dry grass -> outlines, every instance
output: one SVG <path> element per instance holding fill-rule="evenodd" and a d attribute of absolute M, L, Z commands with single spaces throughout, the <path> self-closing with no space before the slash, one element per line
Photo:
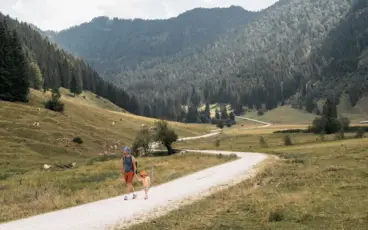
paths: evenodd
<path fill-rule="evenodd" d="M 89 161 L 86 165 L 80 166 L 74 169 L 62 171 L 58 170 L 46 171 L 42 170 L 34 171 L 22 176 L 15 176 L 1 181 L 0 185 L 0 222 L 8 221 L 77 205 L 116 196 L 121 195 L 125 192 L 125 188 L 119 179 L 120 163 L 119 159 L 101 162 L 97 158 L 93 161 Z M 166 157 L 161 157 L 139 158 L 139 170 L 147 170 L 151 175 L 153 185 L 160 184 L 206 168 L 230 161 L 236 159 L 232 157 L 221 157 L 189 153 L 184 155 L 178 155 Z M 135 186 L 140 189 L 141 185 L 135 180 Z"/>
<path fill-rule="evenodd" d="M 254 119 L 260 120 L 277 124 L 279 123 L 284 124 L 311 124 L 311 123 L 316 116 L 316 115 L 310 113 L 304 112 L 300 110 L 294 109 L 289 106 L 282 106 L 277 108 L 270 111 L 264 112 L 266 113 L 262 116 L 257 116 L 257 111 L 249 112 L 246 113 L 245 116 Z"/>
<path fill-rule="evenodd" d="M 132 227 L 131 230 L 160 229 L 212 229 L 291 229 L 299 230 L 322 229 L 351 229 L 364 230 L 368 225 L 368 200 L 367 196 L 368 190 L 368 139 L 351 139 L 347 140 L 312 143 L 302 143 L 290 147 L 280 146 L 271 147 L 268 151 L 277 155 L 282 159 L 268 167 L 253 179 L 244 182 L 227 190 L 215 194 L 203 200 L 181 208 L 153 221 Z M 297 137 L 292 135 L 293 140 L 309 140 L 314 138 L 308 135 Z M 267 139 L 273 140 L 272 136 Z"/>
<path fill-rule="evenodd" d="M 82 95 L 77 97 L 71 97 L 66 90 L 62 90 L 62 101 L 66 104 L 65 114 L 57 113 L 44 109 L 42 104 L 48 97 L 49 93 L 44 96 L 42 92 L 31 90 L 30 104 L 12 103 L 0 101 L 0 177 L 10 176 L 24 173 L 30 170 L 37 169 L 44 164 L 52 164 L 57 162 L 68 163 L 75 161 L 79 163 L 90 157 L 94 157 L 104 151 L 111 151 L 110 146 L 118 141 L 124 145 L 130 145 L 135 137 L 136 134 L 142 124 L 153 125 L 154 119 L 136 116 L 125 112 L 118 112 L 120 109 L 103 98 L 98 98 L 93 94 L 86 92 Z M 213 126 L 199 125 L 187 125 L 170 121 L 170 124 L 177 132 L 181 136 L 191 136 L 200 135 L 208 131 Z M 81 146 L 70 141 L 76 137 L 81 137 L 84 142 Z M 37 127 L 32 126 L 34 122 L 39 122 L 41 126 Z M 40 108 L 39 112 L 36 108 Z M 115 125 L 111 124 L 115 121 Z"/>

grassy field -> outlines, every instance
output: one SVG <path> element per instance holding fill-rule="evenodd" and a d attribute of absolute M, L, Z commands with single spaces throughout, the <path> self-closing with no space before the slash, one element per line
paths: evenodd
<path fill-rule="evenodd" d="M 45 96 L 42 92 L 31 90 L 30 104 L 12 103 L 0 101 L 0 178 L 21 174 L 31 170 L 36 170 L 44 164 L 84 162 L 86 158 L 95 157 L 105 151 L 112 152 L 111 146 L 119 142 L 123 145 L 130 145 L 142 124 L 153 125 L 154 119 L 136 116 L 123 111 L 110 102 L 91 93 L 85 92 L 80 96 L 72 98 L 66 90 L 62 90 L 62 99 L 66 107 L 64 114 L 53 112 L 43 108 L 43 102 L 47 100 L 50 94 L 48 92 Z M 194 125 L 170 122 L 170 124 L 180 136 L 192 136 L 204 134 L 214 127 L 207 125 Z M 76 137 L 81 137 L 84 144 L 76 144 L 71 141 Z M 34 122 L 39 122 L 39 127 L 32 126 Z"/>
<path fill-rule="evenodd" d="M 34 171 L 22 176 L 16 176 L 0 181 L 0 222 L 23 218 L 33 215 L 73 206 L 124 194 L 125 188 L 119 179 L 120 163 L 118 159 L 102 162 L 103 158 L 95 158 L 88 160 L 85 165 L 68 170 L 42 170 Z M 138 158 L 139 165 L 138 166 L 139 170 L 147 170 L 151 175 L 153 185 L 160 184 L 183 176 L 187 174 L 236 159 L 237 158 L 222 156 L 222 157 L 190 153 L 188 154 L 163 157 Z M 141 188 L 139 181 L 135 181 L 136 188 Z"/>
<path fill-rule="evenodd" d="M 275 109 L 265 112 L 263 116 L 259 116 L 257 115 L 257 111 L 247 112 L 246 112 L 245 116 L 249 118 L 256 119 L 264 121 L 273 123 L 290 124 L 311 124 L 311 122 L 315 119 L 316 115 L 309 113 L 304 112 L 300 110 L 294 109 L 289 106 L 282 106 Z"/>
<path fill-rule="evenodd" d="M 228 149 L 232 147 L 236 151 L 258 150 L 278 156 L 281 160 L 273 160 L 266 165 L 260 173 L 254 178 L 229 189 L 215 194 L 205 199 L 184 207 L 158 219 L 132 227 L 131 230 L 158 229 L 215 229 L 291 229 L 295 230 L 324 229 L 351 229 L 364 230 L 368 225 L 368 167 L 368 139 L 356 139 L 334 140 L 334 136 L 326 136 L 324 141 L 319 140 L 320 137 L 307 134 L 291 134 L 294 146 L 283 146 L 283 135 L 277 134 L 264 136 L 270 146 L 266 148 L 259 146 L 259 136 L 254 135 L 235 137 L 224 136 L 220 149 Z M 192 147 L 202 148 L 202 143 L 196 142 Z M 207 143 L 208 147 L 215 145 Z M 233 145 L 229 138 L 233 138 Z"/>

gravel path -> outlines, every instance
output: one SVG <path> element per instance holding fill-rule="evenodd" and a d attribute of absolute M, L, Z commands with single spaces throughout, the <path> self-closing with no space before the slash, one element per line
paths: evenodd
<path fill-rule="evenodd" d="M 1 230 L 63 230 L 85 230 L 94 229 L 98 230 L 107 229 L 113 229 L 117 226 L 126 227 L 164 214 L 179 207 L 184 202 L 192 202 L 205 196 L 210 194 L 220 187 L 229 186 L 232 182 L 240 179 L 243 180 L 253 175 L 255 166 L 267 158 L 264 154 L 221 151 L 190 150 L 190 152 L 200 152 L 210 154 L 237 154 L 241 159 L 204 170 L 152 188 L 150 188 L 148 201 L 143 199 L 143 192 L 139 191 L 137 200 L 124 201 L 122 196 L 83 205 L 40 215 L 0 225 Z"/>

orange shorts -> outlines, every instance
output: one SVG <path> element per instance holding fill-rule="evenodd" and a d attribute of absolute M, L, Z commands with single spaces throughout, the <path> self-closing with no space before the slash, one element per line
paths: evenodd
<path fill-rule="evenodd" d="M 126 183 L 131 184 L 133 181 L 134 176 L 134 172 L 125 172 L 124 176 L 125 180 Z"/>

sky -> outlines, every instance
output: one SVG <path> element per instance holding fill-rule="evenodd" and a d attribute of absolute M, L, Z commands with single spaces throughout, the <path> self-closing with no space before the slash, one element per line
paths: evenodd
<path fill-rule="evenodd" d="M 115 17 L 127 19 L 139 18 L 148 19 L 161 19 L 174 17 L 188 10 L 199 7 L 211 8 L 214 7 L 227 7 L 231 5 L 241 6 L 246 9 L 254 11 L 266 8 L 278 0 L 0 0 L 0 12 L 10 15 L 13 18 L 30 23 L 35 25 L 43 30 L 50 30 L 59 31 L 84 22 L 87 22 L 96 17 L 101 16 Z"/>

